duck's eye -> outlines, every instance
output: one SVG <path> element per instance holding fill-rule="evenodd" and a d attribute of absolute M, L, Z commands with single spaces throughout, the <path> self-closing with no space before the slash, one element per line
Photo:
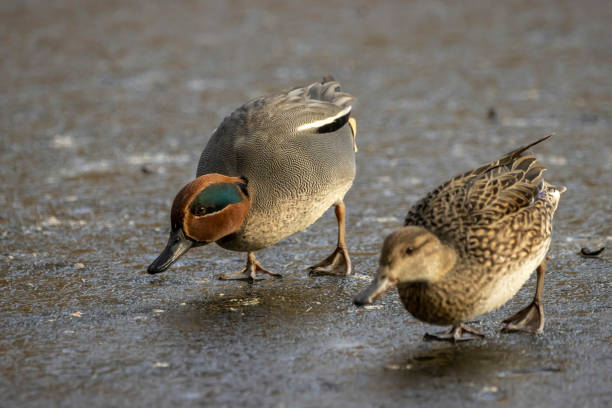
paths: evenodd
<path fill-rule="evenodd" d="M 412 247 L 406 247 L 404 251 L 404 252 L 406 255 L 410 255 L 414 252 L 414 248 Z"/>
<path fill-rule="evenodd" d="M 194 198 L 189 207 L 189 210 L 193 215 L 198 216 L 210 215 L 224 209 L 229 205 L 241 202 L 244 199 L 239 186 L 234 183 L 215 183 L 206 187 Z"/>

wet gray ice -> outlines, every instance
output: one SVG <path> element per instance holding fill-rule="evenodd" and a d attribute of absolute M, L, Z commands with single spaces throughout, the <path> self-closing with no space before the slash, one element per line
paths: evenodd
<path fill-rule="evenodd" d="M 612 400 L 612 354 L 610 326 L 610 249 L 591 259 L 577 255 L 581 247 L 612 246 L 612 136 L 612 8 L 609 2 L 470 2 L 461 6 L 432 2 L 295 2 L 150 2 L 4 1 L 0 5 L 0 264 L 0 406 L 261 406 L 284 407 L 345 406 L 608 406 Z M 249 283 L 216 281 L 213 276 L 241 268 L 245 256 L 210 246 L 193 250 L 168 272 L 152 277 L 143 272 L 166 243 L 170 202 L 179 188 L 193 177 L 198 156 L 212 130 L 226 114 L 249 98 L 318 79 L 329 72 L 360 99 L 353 109 L 358 122 L 358 177 L 346 200 L 348 215 L 347 238 L 356 273 L 347 279 L 308 277 L 304 268 L 328 254 L 336 241 L 335 219 L 331 211 L 309 229 L 257 254 L 264 266 L 284 274 L 282 281 Z M 400 225 L 409 205 L 441 181 L 552 131 L 558 136 L 535 149 L 552 183 L 569 187 L 559 206 L 544 295 L 547 324 L 544 335 L 500 335 L 501 320 L 528 303 L 534 292 L 533 278 L 507 306 L 473 323 L 488 339 L 456 346 L 422 342 L 422 335 L 429 328 L 405 313 L 395 293 L 390 293 L 371 309 L 356 309 L 350 299 L 374 275 L 381 238 Z"/>

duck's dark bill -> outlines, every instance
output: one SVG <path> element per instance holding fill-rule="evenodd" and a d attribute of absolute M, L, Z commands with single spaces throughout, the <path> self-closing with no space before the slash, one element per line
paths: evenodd
<path fill-rule="evenodd" d="M 388 290 L 396 286 L 396 282 L 386 277 L 380 278 L 380 270 L 373 282 L 365 289 L 357 295 L 354 299 L 354 304 L 358 306 L 362 306 L 374 303 L 374 302 Z"/>
<path fill-rule="evenodd" d="M 163 251 L 148 268 L 147 273 L 152 274 L 159 273 L 164 271 L 170 267 L 174 262 L 194 245 L 194 241 L 186 238 L 181 228 L 178 229 L 171 232 L 167 245 Z"/>

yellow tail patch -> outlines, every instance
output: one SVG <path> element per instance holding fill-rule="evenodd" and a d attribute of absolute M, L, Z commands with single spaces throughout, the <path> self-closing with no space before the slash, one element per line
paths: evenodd
<path fill-rule="evenodd" d="M 358 152 L 358 149 L 356 143 L 356 139 L 357 127 L 356 120 L 352 117 L 351 116 L 348 120 L 349 125 L 351 129 L 352 135 L 353 144 L 354 152 Z"/>

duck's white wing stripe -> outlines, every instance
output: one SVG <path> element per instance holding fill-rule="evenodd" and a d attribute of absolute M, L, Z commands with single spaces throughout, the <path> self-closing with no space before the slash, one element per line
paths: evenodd
<path fill-rule="evenodd" d="M 351 111 L 351 106 L 347 106 L 335 115 L 327 118 L 322 119 L 312 122 L 301 125 L 297 128 L 297 131 L 301 131 L 315 128 L 319 128 L 329 124 L 346 115 Z"/>

